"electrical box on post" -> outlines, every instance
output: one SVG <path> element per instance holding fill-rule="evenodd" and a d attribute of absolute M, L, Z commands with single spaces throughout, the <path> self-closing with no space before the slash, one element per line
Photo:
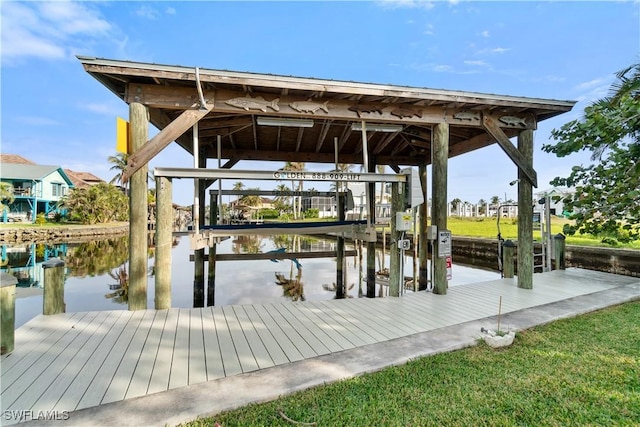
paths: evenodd
<path fill-rule="evenodd" d="M 401 250 L 410 250 L 411 248 L 410 240 L 408 239 L 404 239 L 402 240 L 398 240 L 398 248 Z"/>
<path fill-rule="evenodd" d="M 438 236 L 437 231 L 437 226 L 433 225 L 429 225 L 428 227 L 427 225 L 426 231 L 427 239 L 432 241 L 437 239 Z"/>
<path fill-rule="evenodd" d="M 414 168 L 406 168 L 399 171 L 403 174 L 407 175 L 407 179 L 403 193 L 404 197 L 404 202 L 405 208 L 413 208 L 420 205 L 424 202 L 422 187 L 418 171 Z"/>
<path fill-rule="evenodd" d="M 401 212 L 396 212 L 396 231 L 407 231 L 411 230 L 413 218 L 411 213 Z"/>

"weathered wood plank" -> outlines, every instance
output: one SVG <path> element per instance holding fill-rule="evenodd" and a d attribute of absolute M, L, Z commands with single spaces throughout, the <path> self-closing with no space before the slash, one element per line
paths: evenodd
<path fill-rule="evenodd" d="M 55 370 L 58 374 L 38 399 L 32 408 L 35 412 L 42 411 L 50 411 L 57 407 L 61 410 L 73 410 L 75 406 L 74 402 L 70 402 L 62 401 L 61 397 L 69 392 L 75 393 L 71 400 L 79 401 L 84 391 L 77 388 L 71 389 L 71 385 L 77 377 L 82 368 L 87 364 L 118 318 L 121 313 L 112 311 L 103 316 L 96 316 L 95 320 L 83 331 L 83 335 L 88 339 L 83 343 L 78 345 L 76 353 L 72 355 L 66 366 L 58 363 Z M 44 380 L 41 375 L 38 380 L 39 382 Z"/>
<path fill-rule="evenodd" d="M 158 353 L 156 357 L 147 392 L 149 394 L 167 390 L 169 389 L 169 383 L 174 350 L 176 333 L 178 324 L 179 312 L 178 308 L 168 310 L 158 349 Z"/>
<path fill-rule="evenodd" d="M 288 336 L 278 323 L 271 315 L 269 311 L 264 305 L 254 304 L 252 307 L 265 325 L 268 330 L 273 336 L 277 344 L 290 362 L 299 361 L 305 358 L 289 335 Z"/>
<path fill-rule="evenodd" d="M 126 393 L 125 399 L 146 395 L 148 390 L 155 362 L 158 355 L 162 335 L 167 318 L 167 310 L 158 310 L 152 323 L 146 339 L 139 359 L 132 376 L 131 382 Z"/>
<path fill-rule="evenodd" d="M 326 345 L 323 344 L 303 322 L 299 318 L 295 316 L 286 308 L 285 304 L 280 303 L 274 305 L 274 308 L 281 314 L 282 318 L 296 330 L 301 335 L 304 340 L 313 350 L 316 355 L 329 354 L 330 352 Z"/>
<path fill-rule="evenodd" d="M 230 306 L 223 306 L 222 308 L 233 342 L 242 370 L 242 372 L 249 372 L 257 370 L 259 368 L 255 357 L 251 351 L 251 348 L 243 332 L 239 321 L 232 307 Z"/>
<path fill-rule="evenodd" d="M 262 307 L 271 316 L 274 321 L 301 354 L 304 359 L 314 357 L 318 355 L 307 342 L 302 335 L 280 312 L 277 306 L 280 304 L 267 304 Z"/>
<path fill-rule="evenodd" d="M 191 317 L 190 328 L 189 351 L 189 384 L 195 384 L 207 381 L 207 375 L 204 338 L 202 314 L 203 310 L 195 308 L 190 311 Z"/>
<path fill-rule="evenodd" d="M 304 310 L 301 304 L 296 305 L 290 304 L 280 306 L 287 311 L 293 316 L 326 347 L 329 352 L 336 352 L 345 349 L 339 344 L 320 326 L 320 322 L 316 319 L 312 320 L 308 315 L 308 311 Z"/>
<path fill-rule="evenodd" d="M 329 305 L 325 305 L 320 301 L 308 301 L 307 305 L 322 312 L 322 317 L 326 319 L 335 329 L 339 331 L 342 336 L 352 345 L 355 347 L 361 346 L 367 344 L 367 341 L 361 337 L 361 331 L 354 327 L 341 315 L 337 312 L 331 309 Z"/>
<path fill-rule="evenodd" d="M 353 343 L 346 338 L 340 331 L 341 327 L 338 323 L 328 316 L 323 316 L 322 310 L 309 304 L 297 305 L 298 310 L 305 314 L 310 321 L 314 323 L 334 341 L 338 345 L 340 350 L 350 349 L 355 347 Z M 331 350 L 335 352 L 339 350 Z"/>
<path fill-rule="evenodd" d="M 227 322 L 227 320 L 221 306 L 211 307 L 219 342 L 225 376 L 231 376 L 242 372 L 242 368 L 240 362 Z"/>
<path fill-rule="evenodd" d="M 19 381 L 13 383 L 7 390 L 3 390 L 2 403 L 8 410 L 19 410 L 30 409 L 46 389 L 50 383 L 54 381 L 60 369 L 64 368 L 88 338 L 88 336 L 81 336 L 84 330 L 91 327 L 93 320 L 98 316 L 98 312 L 91 312 L 80 320 L 57 342 L 59 351 L 54 353 L 50 351 L 44 354 L 38 359 L 38 363 L 31 365 L 30 369 L 23 374 Z"/>
<path fill-rule="evenodd" d="M 100 404 L 114 377 L 114 375 L 144 315 L 144 311 L 139 311 L 131 312 L 127 311 L 123 316 L 128 317 L 126 325 L 109 353 L 108 357 L 105 359 L 84 395 L 78 404 L 77 409 L 94 406 Z"/>
<path fill-rule="evenodd" d="M 533 169 L 531 159 L 527 159 L 527 156 L 513 146 L 506 134 L 502 130 L 494 118 L 485 114 L 483 117 L 483 127 L 489 134 L 493 136 L 503 150 L 523 174 L 523 179 L 527 179 L 534 187 L 537 187 L 537 172 Z M 530 206 L 531 198 L 528 202 Z"/>
<path fill-rule="evenodd" d="M 73 346 L 68 348 L 67 354 L 65 358 L 57 361 L 55 368 L 51 368 L 38 377 L 38 389 L 44 388 L 42 393 L 30 408 L 36 412 L 42 411 L 46 411 L 56 406 L 62 395 L 68 388 L 80 370 L 91 356 L 104 337 L 104 333 L 99 333 L 99 329 L 104 328 L 109 328 L 113 320 L 106 316 L 96 316 L 92 321 L 73 342 Z"/>
<path fill-rule="evenodd" d="M 186 110 L 177 118 L 163 129 L 151 139 L 130 155 L 127 167 L 122 174 L 122 182 L 126 182 L 137 171 L 151 160 L 168 145 L 182 135 L 210 111 L 213 105 L 209 104 L 202 110 Z"/>
<path fill-rule="evenodd" d="M 45 316 L 40 316 L 30 323 L 30 327 L 24 331 L 20 327 L 16 332 L 15 348 L 13 352 L 4 356 L 0 365 L 2 373 L 0 378 L 3 392 L 22 376 L 25 371 L 30 369 L 31 365 L 37 363 L 37 361 L 42 355 L 47 353 L 48 349 L 56 344 L 75 324 L 89 314 L 85 312 L 68 315 L 61 314 L 59 315 L 48 316 L 45 322 Z M 53 330 L 44 324 L 55 320 L 56 326 Z"/>
<path fill-rule="evenodd" d="M 225 376 L 222 356 L 220 350 L 220 346 L 217 335 L 216 326 L 213 316 L 213 312 L 210 308 L 202 309 L 203 334 L 204 338 L 205 359 L 207 378 L 208 381 L 223 377 Z"/>
<path fill-rule="evenodd" d="M 180 387 L 188 385 L 189 355 L 189 339 L 190 313 L 190 309 L 179 309 L 174 348 L 170 374 L 169 383 L 169 389 Z"/>
<path fill-rule="evenodd" d="M 250 322 L 251 321 L 256 332 L 259 336 L 275 366 L 290 362 L 281 346 L 270 330 L 269 326 L 267 324 L 260 316 L 253 305 L 244 305 L 243 307 Z M 276 328 L 278 326 L 272 325 Z"/>
<path fill-rule="evenodd" d="M 74 410 L 78 409 L 78 404 L 84 396 L 98 372 L 100 368 L 109 355 L 117 340 L 124 330 L 130 318 L 131 312 L 125 311 L 113 311 L 116 318 L 109 330 L 105 330 L 105 335 L 99 345 L 93 353 L 91 357 L 76 376 L 75 378 L 54 409 L 59 411 L 68 410 Z"/>
<path fill-rule="evenodd" d="M 102 404 L 124 399 L 131 382 L 132 377 L 141 356 L 141 353 L 151 328 L 156 312 L 151 310 L 144 310 L 142 319 L 126 349 L 110 384 L 102 400 Z"/>
<path fill-rule="evenodd" d="M 35 359 L 31 354 L 23 354 L 23 360 L 33 360 L 32 364 L 15 379 L 16 369 L 3 371 L 3 378 L 15 380 L 6 390 L 3 382 L 1 410 L 65 410 L 80 409 L 96 405 L 119 394 L 121 399 L 140 394 L 137 390 L 150 379 L 146 394 L 169 389 L 170 375 L 177 373 L 186 382 L 195 373 L 210 380 L 242 372 L 236 344 L 244 340 L 244 353 L 252 358 L 257 369 L 317 355 L 308 341 L 316 341 L 333 351 L 390 339 L 497 314 L 498 300 L 502 296 L 502 313 L 509 312 L 591 293 L 630 283 L 640 283 L 637 279 L 598 273 L 592 274 L 569 270 L 534 275 L 535 289 L 518 289 L 515 279 L 501 279 L 489 282 L 451 287 L 446 297 L 427 292 L 409 293 L 399 298 L 336 300 L 221 307 L 202 309 L 171 309 L 167 311 L 118 311 L 60 315 L 54 329 L 49 322 L 33 322 L 24 336 L 43 338 L 38 345 L 24 342 L 39 353 Z M 186 359 L 172 353 L 186 347 Z M 22 360 L 13 362 L 15 368 L 22 367 Z M 223 356 L 223 347 L 227 348 L 227 360 Z M 181 330 L 177 329 L 182 315 Z"/>
<path fill-rule="evenodd" d="M 259 369 L 263 369 L 269 367 L 274 366 L 274 363 L 253 324 L 249 318 L 243 306 L 233 306 L 233 310 L 248 342 Z"/>

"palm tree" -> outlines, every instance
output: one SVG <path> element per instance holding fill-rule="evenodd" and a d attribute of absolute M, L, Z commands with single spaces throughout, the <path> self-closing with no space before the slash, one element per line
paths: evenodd
<path fill-rule="evenodd" d="M 107 161 L 112 164 L 110 170 L 116 170 L 117 174 L 109 181 L 109 184 L 117 183 L 122 184 L 126 191 L 128 184 L 125 184 L 122 181 L 123 174 L 127 167 L 128 159 L 129 155 L 126 153 L 122 153 L 118 152 L 115 156 L 109 156 Z"/>
<path fill-rule="evenodd" d="M 457 198 L 454 198 L 451 202 L 452 210 L 456 212 L 457 214 L 457 209 L 459 204 L 462 202 L 461 199 Z"/>
<path fill-rule="evenodd" d="M 275 198 L 276 205 L 280 210 L 287 211 L 291 206 L 289 202 L 289 193 L 291 192 L 290 188 L 285 185 L 287 184 L 279 184 L 274 190 L 279 193 Z"/>
<path fill-rule="evenodd" d="M 487 203 L 482 197 L 478 202 L 479 207 L 478 210 L 478 214 L 481 215 L 486 215 L 486 203 Z"/>
<path fill-rule="evenodd" d="M 300 172 L 305 170 L 305 162 L 293 162 L 287 161 L 284 167 L 279 170 L 285 171 L 296 172 Z M 294 215 L 294 219 L 298 219 L 301 214 L 301 205 L 302 197 L 298 196 L 293 199 L 294 200 L 293 207 Z M 302 192 L 303 188 L 303 180 L 299 180 L 297 190 Z M 297 207 L 295 202 L 296 198 L 298 200 Z"/>
<path fill-rule="evenodd" d="M 234 191 L 242 191 L 245 186 L 241 181 L 237 181 L 239 182 L 234 183 L 233 188 Z M 239 194 L 236 199 L 237 202 L 241 197 Z"/>
<path fill-rule="evenodd" d="M 15 196 L 13 190 L 13 184 L 6 182 L 0 182 L 0 214 L 4 212 L 5 209 L 7 209 L 9 204 L 13 203 Z M 6 201 L 6 205 L 4 204 Z"/>

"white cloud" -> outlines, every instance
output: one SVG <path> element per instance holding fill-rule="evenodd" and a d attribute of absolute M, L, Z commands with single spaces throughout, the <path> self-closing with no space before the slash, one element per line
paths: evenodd
<path fill-rule="evenodd" d="M 55 120 L 45 117 L 23 116 L 15 117 L 15 121 L 24 124 L 31 126 L 57 126 L 61 124 L 61 123 Z"/>
<path fill-rule="evenodd" d="M 489 65 L 489 64 L 482 60 L 465 60 L 464 63 L 466 65 L 477 66 L 481 66 L 485 67 Z"/>
<path fill-rule="evenodd" d="M 391 9 L 406 8 L 420 8 L 428 10 L 433 9 L 435 6 L 434 2 L 430 1 L 416 0 L 380 0 L 375 2 L 382 7 Z"/>
<path fill-rule="evenodd" d="M 476 52 L 477 55 L 484 55 L 501 54 L 505 53 L 511 50 L 511 48 L 495 47 L 497 48 L 488 48 L 482 49 Z"/>
<path fill-rule="evenodd" d="M 604 84 L 605 84 L 605 79 L 601 78 L 597 78 L 595 79 L 581 83 L 575 86 L 575 89 L 580 91 L 592 89 L 592 88 L 600 86 Z"/>
<path fill-rule="evenodd" d="M 480 33 L 482 37 L 488 38 L 490 35 L 488 30 L 485 30 Z"/>
<path fill-rule="evenodd" d="M 87 43 L 93 39 L 106 36 L 111 29 L 111 25 L 101 17 L 97 11 L 87 4 L 64 1 L 58 2 L 36 2 L 30 3 L 4 2 L 0 10 L 2 22 L 2 33 L 1 38 L 3 63 L 11 63 L 27 57 L 51 60 L 62 59 L 68 56 L 76 49 L 68 45 L 73 41 L 77 41 L 81 34 Z"/>
<path fill-rule="evenodd" d="M 423 33 L 426 35 L 433 35 L 434 33 L 434 26 L 431 24 L 427 24 L 425 31 Z"/>
<path fill-rule="evenodd" d="M 120 107 L 108 104 L 93 103 L 90 103 L 79 106 L 83 109 L 95 113 L 103 115 L 114 116 L 118 115 L 123 114 L 123 109 L 121 105 Z"/>
<path fill-rule="evenodd" d="M 135 12 L 138 16 L 151 20 L 155 20 L 159 18 L 160 13 L 154 8 L 148 5 L 142 5 L 142 6 L 138 8 Z"/>
<path fill-rule="evenodd" d="M 452 66 L 443 64 L 436 64 L 438 65 L 434 65 L 431 67 L 432 71 L 439 72 L 453 72 L 454 70 Z"/>
<path fill-rule="evenodd" d="M 165 11 L 166 14 L 169 15 L 176 15 L 176 9 L 172 7 L 167 7 L 167 9 Z"/>

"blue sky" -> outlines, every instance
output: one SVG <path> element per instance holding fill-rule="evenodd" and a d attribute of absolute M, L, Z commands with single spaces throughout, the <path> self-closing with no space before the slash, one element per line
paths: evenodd
<path fill-rule="evenodd" d="M 534 166 L 538 173 L 540 191 L 548 188 L 552 177 L 568 174 L 572 165 L 589 162 L 585 153 L 560 159 L 539 150 L 550 138 L 550 130 L 581 116 L 584 106 L 606 95 L 616 72 L 640 60 L 640 1 L 570 2 L 407 1 L 368 2 L 66 2 L 1 2 L 1 152 L 21 155 L 41 164 L 55 164 L 78 171 L 89 171 L 108 181 L 114 176 L 106 157 L 115 154 L 115 117 L 127 117 L 129 107 L 83 70 L 75 55 L 206 68 L 276 74 L 578 101 L 573 111 L 541 123 L 535 134 Z M 507 184 L 517 176 L 516 168 L 496 144 L 450 160 L 448 198 L 474 202 L 496 196 L 516 199 L 516 188 Z M 151 161 L 151 166 L 192 167 L 192 157 L 174 143 Z M 193 184 L 184 179 L 174 186 L 174 202 L 186 205 L 192 203 Z M 242 163 L 235 168 L 275 169 L 283 164 L 258 165 Z M 250 187 L 272 188 L 276 182 L 249 183 Z M 310 170 L 329 170 L 331 165 L 307 165 Z M 151 127 L 150 137 L 158 131 Z"/>

